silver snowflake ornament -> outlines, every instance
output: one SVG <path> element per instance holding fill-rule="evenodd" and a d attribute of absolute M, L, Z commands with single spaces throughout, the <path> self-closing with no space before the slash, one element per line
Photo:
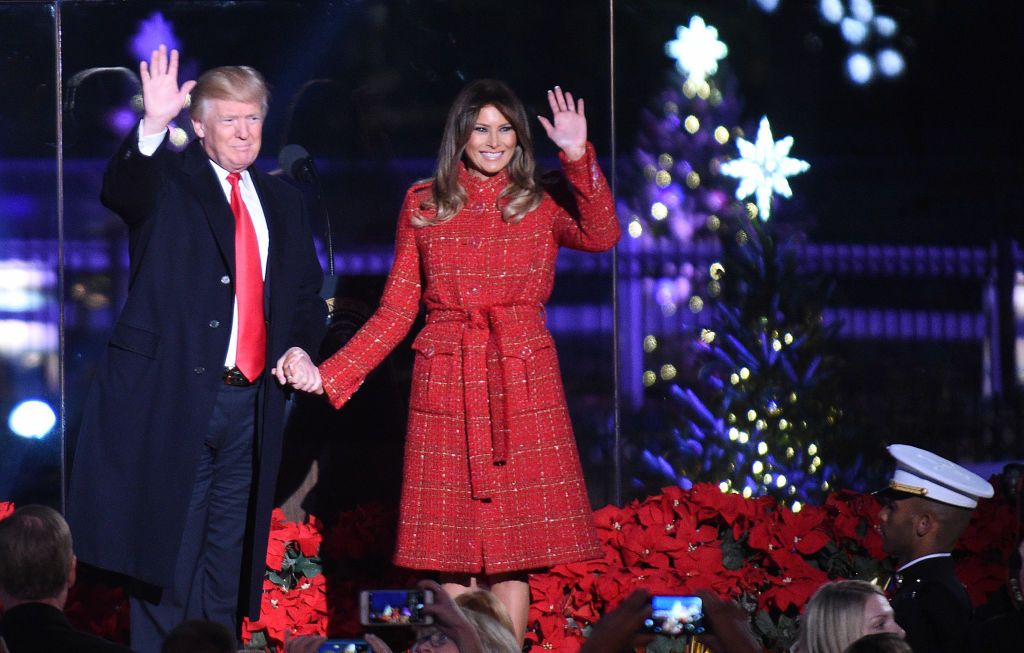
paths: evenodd
<path fill-rule="evenodd" d="M 805 161 L 790 157 L 789 153 L 794 141 L 792 136 L 788 136 L 778 141 L 774 141 L 768 118 L 762 116 L 755 143 L 737 137 L 737 146 L 741 157 L 724 163 L 720 169 L 722 174 L 741 180 L 734 196 L 740 200 L 755 194 L 760 220 L 765 221 L 769 220 L 773 193 L 788 198 L 792 196 L 792 190 L 786 178 L 805 172 L 811 166 Z"/>
<path fill-rule="evenodd" d="M 676 61 L 676 66 L 690 81 L 703 82 L 718 70 L 718 62 L 728 54 L 728 47 L 718 39 L 718 31 L 715 27 L 707 25 L 698 14 L 691 17 L 688 27 L 683 25 L 677 28 L 676 39 L 665 44 L 665 52 Z"/>

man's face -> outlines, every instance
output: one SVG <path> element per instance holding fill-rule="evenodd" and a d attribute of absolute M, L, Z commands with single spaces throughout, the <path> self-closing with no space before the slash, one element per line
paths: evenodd
<path fill-rule="evenodd" d="M 229 172 L 241 172 L 250 166 L 256 159 L 260 150 L 264 117 L 260 103 L 217 99 L 206 100 L 201 119 L 193 119 L 193 127 L 210 159 Z"/>
<path fill-rule="evenodd" d="M 879 529 L 883 539 L 883 550 L 890 555 L 894 556 L 905 562 L 913 550 L 915 539 L 915 522 L 917 512 L 914 508 L 915 498 L 895 499 L 887 499 L 883 501 L 883 506 L 879 513 L 880 524 Z"/>

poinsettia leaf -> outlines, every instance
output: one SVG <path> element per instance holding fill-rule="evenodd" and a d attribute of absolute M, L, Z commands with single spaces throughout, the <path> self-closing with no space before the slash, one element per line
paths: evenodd
<path fill-rule="evenodd" d="M 787 650 L 796 641 L 798 634 L 798 621 L 785 614 L 779 616 L 777 634 L 779 641 Z"/>
<path fill-rule="evenodd" d="M 295 569 L 296 574 L 300 574 L 306 578 L 311 578 L 320 574 L 322 570 L 321 566 L 315 558 L 306 558 L 296 562 Z"/>
<path fill-rule="evenodd" d="M 753 621 L 754 626 L 768 641 L 773 641 L 777 638 L 778 632 L 775 624 L 766 610 L 759 610 L 755 615 Z"/>
<path fill-rule="evenodd" d="M 246 645 L 246 649 L 265 650 L 269 643 L 267 639 L 265 631 L 260 631 L 252 633 L 250 641 Z"/>
<path fill-rule="evenodd" d="M 743 546 L 738 542 L 732 540 L 731 536 L 726 536 L 722 542 L 722 563 L 725 568 L 731 570 L 737 570 L 741 568 L 745 561 L 745 554 Z"/>
<path fill-rule="evenodd" d="M 267 574 L 267 578 L 273 583 L 281 587 L 286 587 L 287 583 L 285 579 L 280 575 L 277 572 L 268 570 Z"/>

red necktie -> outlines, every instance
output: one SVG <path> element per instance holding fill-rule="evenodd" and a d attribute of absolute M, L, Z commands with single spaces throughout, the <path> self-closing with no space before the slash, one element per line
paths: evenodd
<path fill-rule="evenodd" d="M 248 380 L 253 381 L 261 374 L 265 367 L 266 334 L 263 305 L 263 291 L 264 285 L 260 254 L 255 231 L 250 215 L 242 199 L 239 185 L 240 173 L 232 172 L 227 176 L 231 186 L 230 205 L 235 218 L 235 256 L 236 278 L 235 290 L 238 309 L 236 365 Z"/>

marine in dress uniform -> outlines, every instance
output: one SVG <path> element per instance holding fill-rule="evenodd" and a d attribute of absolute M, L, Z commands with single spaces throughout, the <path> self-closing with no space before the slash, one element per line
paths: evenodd
<path fill-rule="evenodd" d="M 956 464 L 928 451 L 907 445 L 897 444 L 887 448 L 897 464 L 888 486 L 877 494 L 883 503 L 880 528 L 886 552 L 897 558 L 899 566 L 888 590 L 896 621 L 906 632 L 906 637 L 915 652 L 925 653 L 964 651 L 973 613 L 967 592 L 955 574 L 950 550 L 969 520 L 979 497 L 992 497 L 994 488 L 984 479 Z"/>

